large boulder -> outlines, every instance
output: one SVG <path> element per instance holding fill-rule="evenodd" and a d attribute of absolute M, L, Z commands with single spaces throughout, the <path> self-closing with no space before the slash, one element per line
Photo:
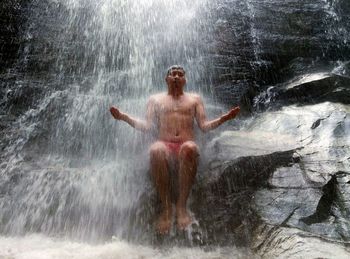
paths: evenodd
<path fill-rule="evenodd" d="M 285 256 L 298 249 L 300 256 L 318 255 L 316 251 L 308 251 L 322 242 L 328 247 L 336 247 L 327 253 L 334 256 L 339 252 L 341 256 L 349 255 L 345 246 L 350 239 L 350 225 L 348 221 L 350 213 L 349 199 L 350 161 L 350 121 L 348 115 L 348 105 L 325 103 L 302 107 L 288 106 L 278 111 L 266 112 L 256 116 L 238 131 L 226 131 L 208 143 L 205 156 L 208 161 L 208 170 L 201 173 L 194 191 L 195 211 L 208 237 L 221 243 L 231 242 L 237 244 L 252 245 L 260 255 Z M 299 251 L 298 247 L 306 247 L 304 252 Z M 227 236 L 233 237 L 229 242 Z"/>

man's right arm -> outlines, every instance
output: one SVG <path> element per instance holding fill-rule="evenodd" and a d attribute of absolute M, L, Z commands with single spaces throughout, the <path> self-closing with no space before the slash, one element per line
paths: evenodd
<path fill-rule="evenodd" d="M 127 114 L 122 112 L 117 108 L 113 106 L 109 109 L 112 115 L 116 120 L 120 120 L 124 121 L 134 128 L 141 131 L 145 132 L 149 131 L 152 127 L 152 125 L 154 118 L 154 103 L 152 99 L 150 99 L 147 105 L 147 109 L 146 120 L 141 120 L 133 117 Z"/>

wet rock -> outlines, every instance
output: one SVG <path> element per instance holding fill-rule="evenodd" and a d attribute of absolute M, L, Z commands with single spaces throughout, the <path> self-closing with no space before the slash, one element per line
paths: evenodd
<path fill-rule="evenodd" d="M 316 74 L 304 75 L 303 77 L 296 79 L 282 87 L 283 90 L 278 95 L 277 99 L 281 99 L 289 103 L 318 103 L 327 101 L 340 102 L 346 104 L 350 104 L 350 78 L 328 73 L 314 73 Z"/>
<path fill-rule="evenodd" d="M 298 229 L 279 227 L 277 228 L 271 225 L 263 225 L 257 229 L 255 233 L 256 239 L 252 249 L 263 258 L 344 258 L 344 259 L 349 257 L 350 249 L 342 243 L 324 238 L 321 236 L 314 235 Z"/>
<path fill-rule="evenodd" d="M 257 191 L 255 197 L 256 197 L 254 201 L 256 210 L 265 222 L 276 225 L 287 226 L 291 222 L 298 221 L 299 217 L 304 217 L 311 214 L 316 210 L 317 204 L 321 197 L 321 192 L 317 189 L 315 190 L 307 188 L 291 188 L 287 189 L 281 188 L 274 188 L 270 190 L 268 189 L 262 189 Z M 296 227 L 295 223 L 294 226 L 293 227 Z"/>
<path fill-rule="evenodd" d="M 253 202 L 256 190 L 264 186 L 270 186 L 268 181 L 277 167 L 286 166 L 294 162 L 293 151 L 276 152 L 266 155 L 261 155 L 241 157 L 213 167 L 210 171 L 201 173 L 197 183 L 193 192 L 195 202 L 192 204 L 201 226 L 207 232 L 208 240 L 218 242 L 226 245 L 230 244 L 245 245 L 251 243 L 252 236 L 250 234 L 260 221 L 260 216 L 256 214 L 251 204 Z M 215 222 L 214 226 L 211 222 Z"/>
<path fill-rule="evenodd" d="M 256 107 L 261 110 L 267 107 L 280 107 L 287 104 L 297 104 L 301 105 L 321 103 L 326 101 L 333 102 L 339 102 L 345 104 L 350 104 L 350 79 L 349 77 L 327 72 L 306 74 L 294 78 L 286 83 L 269 88 L 269 89 L 256 98 Z M 317 127 L 316 122 L 316 124 L 311 127 Z"/>
<path fill-rule="evenodd" d="M 345 255 L 349 252 L 345 246 L 350 238 L 350 227 L 348 220 L 350 214 L 349 199 L 350 165 L 350 154 L 348 106 L 329 102 L 301 107 L 288 106 L 278 111 L 265 112 L 248 121 L 239 131 L 227 131 L 212 140 L 207 147 L 207 156 L 212 158 L 208 164 L 209 170 L 198 175 L 198 183 L 193 192 L 196 215 L 205 215 L 200 218 L 200 222 L 207 233 L 209 240 L 215 240 L 220 243 L 225 243 L 225 238 L 220 233 L 224 233 L 225 237 L 233 239 L 235 244 L 254 246 L 258 253 L 264 256 L 283 256 L 294 253 L 299 253 L 298 247 L 314 248 L 323 241 L 325 246 L 331 247 Z M 309 252 L 300 252 L 300 255 L 309 255 Z M 270 230 L 260 231 L 265 227 Z"/>
<path fill-rule="evenodd" d="M 228 161 L 239 157 L 254 156 L 264 155 L 282 151 L 292 150 L 300 147 L 295 139 L 292 135 L 281 133 L 275 133 L 275 134 L 261 130 L 251 131 L 245 131 L 224 131 L 217 137 L 212 139 L 211 143 L 208 143 L 206 152 L 204 155 L 211 158 L 212 161 L 218 160 L 221 161 Z"/>
<path fill-rule="evenodd" d="M 348 61 L 344 62 L 337 62 L 337 66 L 334 68 L 332 72 L 335 74 L 347 77 L 350 77 L 350 62 Z"/>
<path fill-rule="evenodd" d="M 25 24 L 26 18 L 23 14 L 24 5 L 31 0 L 14 0 L 12 1 L 2 1 L 0 4 L 0 54 L 0 73 L 4 72 L 13 65 L 18 57 L 18 53 L 21 43 L 21 37 L 20 32 L 23 28 L 24 22 Z"/>
<path fill-rule="evenodd" d="M 299 1 L 295 0 L 283 1 L 257 1 L 253 0 L 248 2 L 232 1 L 217 1 L 212 4 L 213 30 L 216 39 L 212 42 L 214 69 L 213 78 L 214 82 L 225 85 L 229 84 L 234 88 L 240 89 L 238 81 L 244 80 L 249 83 L 256 82 L 260 86 L 264 86 L 283 82 L 292 76 L 298 75 L 300 71 L 310 73 L 315 72 L 314 68 L 319 67 L 318 71 L 324 71 L 324 65 L 329 66 L 332 62 L 340 60 L 344 61 L 348 59 L 350 53 L 348 28 L 349 23 L 346 12 L 349 8 L 346 1 Z M 228 92 L 227 95 L 220 95 L 219 88 L 213 89 L 225 100 L 236 97 Z M 296 64 L 296 60 L 303 61 Z"/>

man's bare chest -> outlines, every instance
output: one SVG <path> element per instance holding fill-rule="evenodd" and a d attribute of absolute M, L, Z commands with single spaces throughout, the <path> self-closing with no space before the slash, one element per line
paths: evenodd
<path fill-rule="evenodd" d="M 172 100 L 170 101 L 165 101 L 158 104 L 157 111 L 158 115 L 163 116 L 168 116 L 174 114 L 180 114 L 190 116 L 194 116 L 195 112 L 195 103 L 188 101 L 176 100 Z"/>

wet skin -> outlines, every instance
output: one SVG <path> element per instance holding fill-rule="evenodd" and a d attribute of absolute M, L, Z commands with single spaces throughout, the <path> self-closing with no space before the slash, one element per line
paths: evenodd
<path fill-rule="evenodd" d="M 159 217 L 157 225 L 157 229 L 159 233 L 164 234 L 169 233 L 172 221 L 172 205 L 170 197 L 170 180 L 168 168 L 169 160 L 171 156 L 178 160 L 179 166 L 179 196 L 176 204 L 176 213 L 177 227 L 181 230 L 185 229 L 192 221 L 186 207 L 191 188 L 195 178 L 199 155 L 198 148 L 194 141 L 194 120 L 196 120 L 199 128 L 204 132 L 217 128 L 223 123 L 235 117 L 240 112 L 240 107 L 235 107 L 225 114 L 218 118 L 210 121 L 207 120 L 202 100 L 199 95 L 191 93 L 185 93 L 184 88 L 186 81 L 185 74 L 182 69 L 172 69 L 165 79 L 168 87 L 168 92 L 154 95 L 150 97 L 147 106 L 146 120 L 141 120 L 134 118 L 115 107 L 111 107 L 110 111 L 113 117 L 118 120 L 123 120 L 136 129 L 146 132 L 150 130 L 154 123 L 159 131 L 158 140 L 150 146 L 150 160 L 151 172 L 154 183 L 159 195 L 162 207 L 162 211 Z M 167 141 L 179 145 L 179 152 L 173 152 L 167 145 Z"/>

